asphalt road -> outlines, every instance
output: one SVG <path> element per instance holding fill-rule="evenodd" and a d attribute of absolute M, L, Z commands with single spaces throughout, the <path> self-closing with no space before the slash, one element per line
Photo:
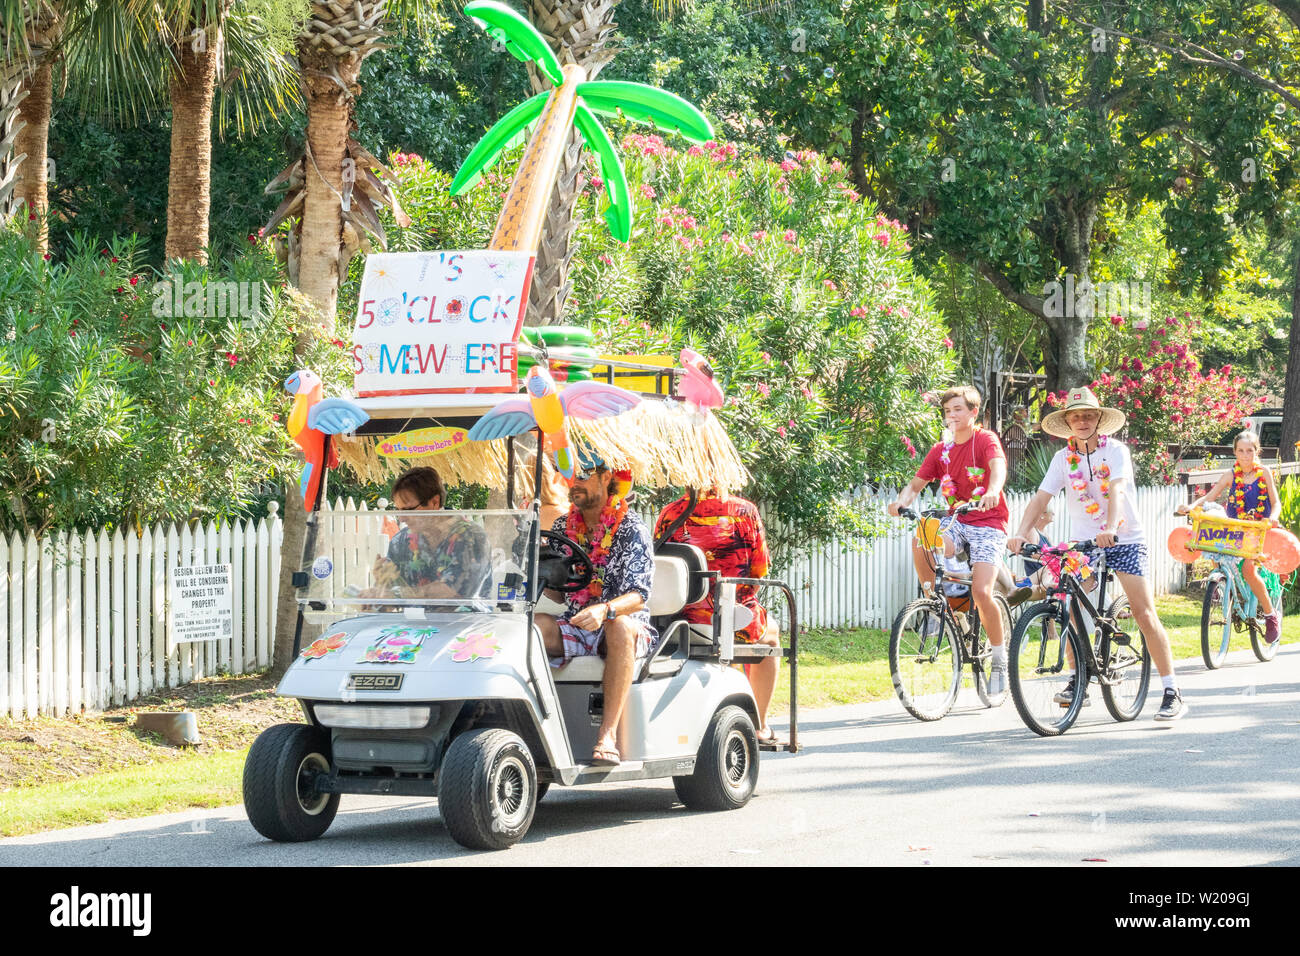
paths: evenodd
<path fill-rule="evenodd" d="M 757 795 L 745 809 L 727 814 L 692 813 L 678 805 L 670 781 L 550 790 L 525 841 L 506 852 L 479 853 L 462 850 L 445 832 L 432 799 L 344 797 L 335 824 L 323 838 L 310 844 L 276 845 L 252 830 L 240 806 L 186 812 L 0 840 L 0 866 L 240 866 L 626 864 L 667 865 L 1100 865 L 1088 859 L 1135 866 L 1300 864 L 1300 645 L 1291 645 L 1269 664 L 1259 664 L 1249 651 L 1233 654 L 1225 668 L 1213 673 L 1191 660 L 1178 666 L 1190 714 L 1171 726 L 1150 720 L 1160 700 L 1157 679 L 1143 713 L 1134 723 L 1115 724 L 1098 699 L 1063 738 L 1040 739 L 1022 726 L 1010 700 L 996 712 L 983 709 L 967 689 L 952 714 L 937 723 L 920 724 L 893 701 L 804 712 L 801 755 L 764 755 Z"/>

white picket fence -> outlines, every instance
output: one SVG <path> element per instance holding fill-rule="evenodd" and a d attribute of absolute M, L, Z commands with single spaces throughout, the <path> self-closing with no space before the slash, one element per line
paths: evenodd
<path fill-rule="evenodd" d="M 7 574 L 7 587 L 0 587 L 0 713 L 16 718 L 95 710 L 123 704 L 158 689 L 182 685 L 198 677 L 255 670 L 270 664 L 279 563 L 280 521 L 273 512 L 268 521 L 154 527 L 137 536 L 134 530 L 21 538 L 15 534 L 0 550 L 0 578 Z M 231 562 L 234 612 L 232 639 L 167 647 L 167 580 L 170 567 Z"/>
<path fill-rule="evenodd" d="M 868 542 L 834 539 L 798 555 L 781 575 L 794 591 L 801 628 L 835 628 L 868 627 L 888 629 L 900 609 L 916 595 L 917 581 L 911 564 L 910 539 L 915 524 L 906 520 L 885 518 L 893 527 L 890 533 Z M 1173 516 L 1174 509 L 1186 500 L 1186 490 L 1179 486 L 1138 488 L 1135 508 L 1146 533 L 1152 585 L 1156 593 L 1175 591 L 1184 586 L 1186 565 L 1173 559 L 1164 544 L 1174 526 L 1184 521 Z M 1063 495 L 1058 495 L 1054 503 L 1055 520 L 1045 533 L 1053 542 L 1094 537 L 1095 529 L 1071 529 Z M 885 505 L 896 497 L 896 491 L 884 491 L 858 499 L 859 507 L 882 515 Z M 1007 495 L 1012 532 L 1016 529 L 1032 494 L 1016 493 Z M 771 591 L 760 600 L 785 618 L 783 598 Z M 928 508 L 940 506 L 935 499 L 924 497 L 913 507 Z M 1019 577 L 1023 570 L 1018 558 L 1010 557 L 1010 568 Z"/>
<path fill-rule="evenodd" d="M 265 668 L 271 663 L 282 529 L 273 503 L 269 519 L 221 525 L 155 527 L 144 533 L 61 534 L 45 538 L 0 540 L 0 586 L 0 627 L 0 716 L 59 715 L 122 705 L 156 690 L 223 673 L 238 674 Z M 802 627 L 889 627 L 898 610 L 916 593 L 909 548 L 910 522 L 896 521 L 893 532 L 869 542 L 832 540 L 798 555 L 790 568 L 774 570 L 792 586 Z M 231 639 L 168 647 L 167 579 L 170 566 L 231 563 L 235 615 Z M 1147 531 L 1155 591 L 1160 593 L 1182 587 L 1185 566 L 1170 558 L 1163 543 L 1176 521 L 1171 514 L 1186 493 L 1179 487 L 1138 489 L 1137 509 Z M 340 587 L 356 571 L 358 583 L 365 584 L 374 545 L 358 529 L 355 554 L 335 550 Z M 348 499 L 323 509 L 336 534 L 357 519 L 328 516 L 330 510 L 370 510 Z M 1069 538 L 1068 519 L 1058 498 L 1056 521 L 1047 534 L 1055 541 Z M 884 492 L 857 500 L 860 507 L 880 513 L 894 493 Z M 1008 495 L 1013 528 L 1031 496 Z M 783 601 L 774 593 L 764 596 L 764 602 L 784 618 Z"/>

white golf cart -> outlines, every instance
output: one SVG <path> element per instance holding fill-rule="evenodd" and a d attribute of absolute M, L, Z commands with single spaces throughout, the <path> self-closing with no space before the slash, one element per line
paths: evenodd
<path fill-rule="evenodd" d="M 762 749 L 755 732 L 757 711 L 748 680 L 735 665 L 777 653 L 790 661 L 791 704 L 788 752 L 798 751 L 796 695 L 798 628 L 793 595 L 782 581 L 726 579 L 709 570 L 698 547 L 659 542 L 648 609 L 661 637 L 649 659 L 638 665 L 617 740 L 623 759 L 617 767 L 587 765 L 602 712 L 602 658 L 578 658 L 554 670 L 533 620 L 543 588 L 579 589 L 590 579 L 590 558 L 575 542 L 539 527 L 537 499 L 515 508 L 515 439 L 506 439 L 506 508 L 502 510 L 418 512 L 313 511 L 297 584 L 300 610 L 294 658 L 277 691 L 300 701 L 307 723 L 272 726 L 257 739 L 247 759 L 242 790 L 249 819 L 261 835 L 280 842 L 319 838 L 331 824 L 343 793 L 437 796 L 441 817 L 454 840 L 469 848 L 503 849 L 525 837 L 539 801 L 552 784 L 566 786 L 671 777 L 680 800 L 691 810 L 742 808 L 754 793 Z M 461 522 L 462 531 L 486 539 L 482 572 L 457 594 L 435 599 L 404 594 L 401 578 L 382 570 L 419 521 Z M 372 419 L 357 431 L 360 436 L 389 436 L 424 427 L 466 428 L 509 395 L 422 395 L 420 408 L 397 396 L 363 402 Z M 788 608 L 787 648 L 736 644 L 735 587 L 742 582 L 783 590 Z M 689 624 L 681 609 L 712 591 L 717 598 L 712 626 Z M 542 486 L 541 460 L 531 474 L 532 489 Z"/>

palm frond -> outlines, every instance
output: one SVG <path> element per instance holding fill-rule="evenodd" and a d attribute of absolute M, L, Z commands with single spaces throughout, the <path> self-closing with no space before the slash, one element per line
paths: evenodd
<path fill-rule="evenodd" d="M 238 136 L 256 132 L 274 118 L 302 107 L 297 65 L 289 56 L 272 48 L 270 34 L 261 20 L 236 8 L 225 21 L 225 78 L 218 84 L 213 108 L 220 131 L 233 129 Z"/>
<path fill-rule="evenodd" d="M 680 97 L 667 91 L 645 84 L 627 81 L 593 81 L 577 85 L 577 93 L 596 114 L 616 117 L 620 111 L 630 119 L 649 123 L 664 131 L 677 131 L 691 142 L 702 143 L 714 138 L 714 131 L 709 121 L 697 107 Z"/>
<path fill-rule="evenodd" d="M 143 19 L 118 3 L 98 3 L 80 8 L 70 19 L 65 32 L 65 57 L 68 88 L 66 99 L 79 108 L 82 113 L 108 123 L 134 124 L 143 115 L 150 115 L 166 109 L 168 102 L 168 79 L 175 61 L 168 48 L 158 43 L 150 20 Z"/>
<path fill-rule="evenodd" d="M 495 39 L 504 44 L 508 52 L 522 62 L 534 62 L 551 81 L 558 86 L 563 83 L 563 74 L 558 59 L 544 38 L 528 20 L 507 6 L 494 0 L 474 0 L 464 6 L 464 12 Z"/>
<path fill-rule="evenodd" d="M 531 124 L 535 122 L 542 112 L 550 95 L 545 92 L 537 94 L 514 108 L 488 130 L 465 159 L 450 186 L 451 196 L 460 195 L 478 182 L 484 172 L 496 162 L 502 153 L 516 145 L 524 139 Z"/>
<path fill-rule="evenodd" d="M 583 103 L 579 101 L 575 115 L 575 123 L 587 146 L 597 153 L 609 203 L 604 215 L 613 236 L 616 240 L 627 243 L 630 238 L 632 208 L 629 188 L 621 161 L 608 135 L 593 112 Z"/>

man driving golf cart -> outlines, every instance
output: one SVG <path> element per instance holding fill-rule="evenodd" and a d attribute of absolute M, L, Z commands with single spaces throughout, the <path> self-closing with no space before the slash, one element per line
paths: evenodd
<path fill-rule="evenodd" d="M 604 710 L 592 756 L 592 765 L 619 765 L 617 730 L 638 661 L 644 661 L 659 637 L 646 608 L 654 575 L 653 544 L 648 527 L 637 514 L 628 510 L 626 496 L 631 482 L 610 471 L 599 457 L 589 453 L 578 456 L 581 471 L 574 476 L 569 492 L 571 508 L 553 524 L 553 531 L 568 537 L 589 551 L 593 573 L 588 587 L 564 595 L 566 608 L 559 616 L 539 612 L 534 619 L 554 664 L 564 664 L 575 657 L 598 655 L 606 657 L 603 676 Z M 548 590 L 547 596 L 558 601 L 562 593 Z"/>

